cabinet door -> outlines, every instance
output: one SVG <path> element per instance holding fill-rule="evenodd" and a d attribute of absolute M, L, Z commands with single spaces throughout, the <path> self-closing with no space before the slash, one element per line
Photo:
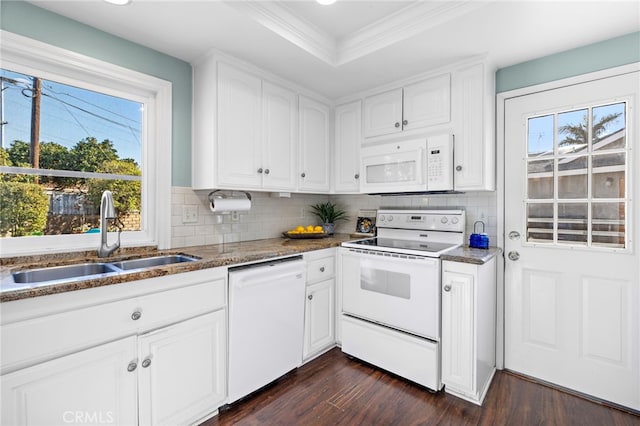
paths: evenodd
<path fill-rule="evenodd" d="M 263 152 L 261 166 L 263 170 L 263 189 L 286 190 L 290 191 L 295 190 L 296 178 L 296 172 L 297 136 L 296 132 L 297 114 L 297 97 L 294 92 L 265 81 L 262 88 L 262 122 Z"/>
<path fill-rule="evenodd" d="M 299 166 L 299 184 L 298 189 L 302 191 L 329 191 L 329 120 L 330 108 L 326 105 L 300 95 L 299 102 L 299 132 L 300 138 L 299 145 L 300 149 Z"/>
<path fill-rule="evenodd" d="M 474 276 L 469 274 L 450 272 L 443 272 L 442 308 L 442 381 L 446 385 L 461 391 L 474 392 L 474 361 L 475 357 L 474 336 L 474 319 L 475 315 L 474 292 Z"/>
<path fill-rule="evenodd" d="M 410 130 L 449 122 L 451 115 L 450 111 L 451 107 L 451 88 L 450 75 L 449 73 L 412 84 L 405 87 L 403 93 L 403 130 Z"/>
<path fill-rule="evenodd" d="M 2 425 L 54 425 L 77 424 L 106 424 L 129 425 L 137 424 L 138 419 L 137 406 L 137 370 L 129 371 L 128 367 L 131 362 L 133 368 L 137 366 L 136 336 L 132 336 L 20 370 L 2 376 Z"/>
<path fill-rule="evenodd" d="M 305 335 L 303 356 L 305 359 L 335 343 L 335 304 L 334 297 L 335 279 L 330 279 L 307 287 L 306 294 L 305 321 Z"/>
<path fill-rule="evenodd" d="M 485 87 L 484 64 L 478 64 L 458 71 L 455 75 L 455 103 L 458 114 L 455 135 L 455 158 L 454 162 L 455 176 L 454 181 L 456 190 L 494 190 L 494 141 L 487 134 L 484 126 L 487 116 L 492 112 L 485 109 Z"/>
<path fill-rule="evenodd" d="M 402 97 L 403 95 L 402 88 L 400 88 L 365 98 L 364 103 L 364 137 L 371 137 L 397 133 L 402 131 Z"/>
<path fill-rule="evenodd" d="M 140 425 L 177 424 L 186 424 L 194 422 L 217 409 L 226 397 L 226 312 L 224 309 L 204 315 L 140 336 L 140 361 Z"/>
<path fill-rule="evenodd" d="M 218 155 L 217 159 L 218 181 L 221 187 L 256 188 L 261 187 L 262 175 L 257 171 L 261 166 L 261 79 L 223 63 L 218 64 L 218 122 L 217 145 Z"/>
<path fill-rule="evenodd" d="M 362 122 L 361 113 L 362 109 L 361 100 L 347 104 L 337 106 L 335 110 L 335 135 L 334 164 L 335 168 L 334 173 L 334 188 L 336 192 L 348 192 L 355 193 L 359 192 L 360 162 L 360 145 L 362 141 Z"/>

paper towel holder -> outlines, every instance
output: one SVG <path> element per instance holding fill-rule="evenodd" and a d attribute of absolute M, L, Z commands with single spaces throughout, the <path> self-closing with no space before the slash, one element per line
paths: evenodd
<path fill-rule="evenodd" d="M 215 203 L 212 197 L 215 193 L 220 193 L 218 196 L 221 198 L 233 198 L 233 193 L 240 193 L 244 194 L 247 198 L 247 199 L 251 201 L 251 195 L 249 192 L 243 191 L 223 190 L 219 189 L 213 191 L 208 194 L 208 198 L 211 203 Z"/>

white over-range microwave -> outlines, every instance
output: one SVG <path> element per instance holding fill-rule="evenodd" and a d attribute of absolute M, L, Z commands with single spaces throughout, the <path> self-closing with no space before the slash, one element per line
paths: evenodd
<path fill-rule="evenodd" d="M 419 138 L 400 140 L 361 148 L 361 167 L 360 192 L 365 193 L 388 193 L 438 191 L 450 191 L 454 189 L 453 172 L 453 134 L 443 134 Z"/>

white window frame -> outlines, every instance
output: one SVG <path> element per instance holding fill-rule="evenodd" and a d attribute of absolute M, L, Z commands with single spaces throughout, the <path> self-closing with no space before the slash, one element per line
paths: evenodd
<path fill-rule="evenodd" d="M 159 249 L 170 248 L 171 192 L 171 172 L 172 114 L 172 83 L 158 78 L 9 32 L 0 31 L 0 50 L 1 66 L 6 69 L 131 100 L 144 104 L 144 127 L 142 131 L 142 218 L 143 228 L 139 231 L 123 231 L 121 237 L 121 247 L 155 246 Z M 0 258 L 33 254 L 89 250 L 97 249 L 100 243 L 100 234 L 75 234 L 4 238 L 0 239 Z M 115 234 L 109 236 L 110 243 L 116 240 Z"/>

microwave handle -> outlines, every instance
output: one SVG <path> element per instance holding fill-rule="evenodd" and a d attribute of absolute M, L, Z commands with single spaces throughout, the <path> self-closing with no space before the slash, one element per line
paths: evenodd
<path fill-rule="evenodd" d="M 417 181 L 418 185 L 422 185 L 424 184 L 424 180 L 425 170 L 423 169 L 423 165 L 426 154 L 426 149 L 424 148 L 419 148 L 418 151 L 418 158 L 416 163 Z"/>

